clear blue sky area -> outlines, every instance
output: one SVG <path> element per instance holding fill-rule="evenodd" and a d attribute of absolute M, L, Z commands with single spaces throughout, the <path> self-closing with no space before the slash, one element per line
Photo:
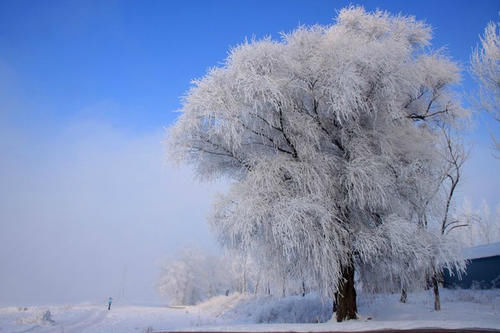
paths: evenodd
<path fill-rule="evenodd" d="M 300 24 L 331 24 L 338 10 L 350 4 L 360 4 L 369 10 L 382 9 L 390 12 L 412 15 L 431 24 L 434 30 L 433 48 L 446 47 L 450 56 L 466 66 L 471 51 L 488 21 L 498 19 L 500 1 L 308 1 L 55 1 L 4 1 L 0 2 L 0 75 L 4 92 L 0 94 L 9 101 L 15 95 L 18 99 L 1 112 L 8 115 L 8 121 L 43 133 L 48 132 L 75 118 L 103 119 L 119 127 L 125 127 L 133 131 L 142 131 L 169 125 L 177 116 L 171 112 L 179 108 L 179 97 L 188 89 L 190 80 L 202 76 L 209 67 L 219 64 L 226 56 L 229 48 L 242 42 L 245 37 L 262 37 L 269 35 L 279 39 L 279 32 L 292 30 Z M 465 87 L 471 87 L 466 76 Z"/>

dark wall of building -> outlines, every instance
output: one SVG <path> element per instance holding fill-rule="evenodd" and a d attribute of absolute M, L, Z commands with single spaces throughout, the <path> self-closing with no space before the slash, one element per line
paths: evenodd
<path fill-rule="evenodd" d="M 468 289 L 472 288 L 481 289 L 485 289 L 500 288 L 500 256 L 492 256 L 494 257 L 481 258 L 469 260 L 466 270 L 466 274 L 462 275 L 462 279 L 460 280 L 457 275 L 450 276 L 449 272 L 446 269 L 443 274 L 443 284 L 445 288 L 459 288 Z"/>

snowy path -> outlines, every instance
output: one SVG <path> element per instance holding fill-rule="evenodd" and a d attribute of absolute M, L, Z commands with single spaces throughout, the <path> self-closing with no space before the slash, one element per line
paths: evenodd
<path fill-rule="evenodd" d="M 102 322 L 106 317 L 109 311 L 105 310 L 94 310 L 89 313 L 83 318 L 76 322 L 68 324 L 55 325 L 54 327 L 48 330 L 40 331 L 40 333 L 61 332 L 70 332 L 79 333 L 84 331 L 84 329 L 93 327 Z"/>
<path fill-rule="evenodd" d="M 180 329 L 199 324 L 201 319 L 199 313 L 194 313 L 181 309 L 169 309 L 165 307 L 151 306 L 117 306 L 109 312 L 105 306 L 89 305 L 66 305 L 68 306 L 31 307 L 24 311 L 14 307 L 0 308 L 0 333 L 119 333 L 144 333 L 149 327 L 164 328 L 172 330 Z M 43 319 L 43 313 L 50 309 L 53 324 Z"/>
<path fill-rule="evenodd" d="M 60 322 L 56 322 L 53 324 L 45 324 L 47 325 L 40 324 L 36 324 L 29 328 L 14 332 L 12 333 L 48 333 L 59 332 L 63 333 L 66 332 L 77 333 L 84 332 L 86 328 L 91 328 L 97 325 L 102 322 L 106 317 L 109 311 L 105 310 L 100 310 L 95 308 L 84 312 L 84 314 L 75 318 L 69 320 L 64 320 Z"/>

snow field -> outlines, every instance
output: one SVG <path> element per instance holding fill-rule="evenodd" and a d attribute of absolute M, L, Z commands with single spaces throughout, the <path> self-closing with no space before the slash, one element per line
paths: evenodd
<path fill-rule="evenodd" d="M 298 296 L 291 296 L 283 298 L 278 298 L 270 296 L 257 296 L 235 293 L 227 297 L 223 296 L 215 297 L 194 307 L 206 313 L 210 313 L 214 317 L 223 322 L 254 323 L 316 323 L 328 321 L 331 316 L 331 304 L 328 302 L 322 302 L 315 294 L 309 294 L 304 297 Z"/>
<path fill-rule="evenodd" d="M 0 308 L 0 333 L 81 333 L 145 333 L 150 328 L 154 331 L 245 331 L 249 332 L 280 331 L 310 332 L 329 331 L 356 331 L 388 328 L 397 329 L 424 328 L 486 328 L 500 330 L 500 289 L 490 290 L 453 290 L 441 289 L 442 310 L 438 313 L 433 310 L 432 291 L 410 293 L 406 304 L 399 303 L 399 294 L 358 295 L 358 310 L 360 319 L 339 323 L 330 320 L 331 305 L 329 301 L 323 302 L 315 295 L 280 297 L 267 297 L 236 293 L 228 296 L 218 296 L 198 305 L 175 308 L 159 306 L 144 306 L 118 305 L 107 311 L 106 304 L 99 305 L 89 304 L 54 306 L 40 306 L 24 308 L 10 307 Z M 42 318 L 49 309 L 53 323 Z"/>
<path fill-rule="evenodd" d="M 395 329 L 428 328 L 479 328 L 500 329 L 500 289 L 492 290 L 450 290 L 441 288 L 442 311 L 437 312 L 433 310 L 433 296 L 431 290 L 418 292 L 409 294 L 407 304 L 399 303 L 400 294 L 385 294 L 369 295 L 361 294 L 358 299 L 358 313 L 360 319 L 339 323 L 330 319 L 331 304 L 322 302 L 319 298 L 309 294 L 304 298 L 297 296 L 277 299 L 269 297 L 258 297 L 237 294 L 227 297 L 217 297 L 191 308 L 206 311 L 214 316 L 215 325 L 194 327 L 189 329 L 196 331 L 244 331 L 251 332 L 280 331 L 296 332 L 327 331 L 354 331 L 390 328 Z"/>
<path fill-rule="evenodd" d="M 84 332 L 89 333 L 116 333 L 146 332 L 149 327 L 167 327 L 171 329 L 179 329 L 208 322 L 199 320 L 197 315 L 191 314 L 182 309 L 172 309 L 165 307 L 135 306 L 115 306 L 108 312 L 106 304 L 100 305 L 78 304 L 80 305 L 47 306 L 28 307 L 28 311 L 19 311 L 17 307 L 0 308 L 0 333 L 19 333 L 23 332 L 44 333 L 59 333 L 63 332 L 70 333 Z M 49 309 L 54 323 L 47 322 L 42 319 L 43 315 Z"/>

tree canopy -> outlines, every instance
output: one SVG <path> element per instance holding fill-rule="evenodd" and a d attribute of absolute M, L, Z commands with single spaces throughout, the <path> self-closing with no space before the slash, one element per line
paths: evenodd
<path fill-rule="evenodd" d="M 233 178 L 231 189 L 217 200 L 210 222 L 225 245 L 242 249 L 286 268 L 292 276 L 307 273 L 325 295 L 344 294 L 347 268 L 377 263 L 386 257 L 402 264 L 395 271 L 406 280 L 430 255 L 443 256 L 439 260 L 450 262 L 451 257 L 431 246 L 429 233 L 421 225 L 442 213 L 429 203 L 441 200 L 434 185 L 444 167 L 439 148 L 443 125 L 451 126 L 466 113 L 449 87 L 459 81 L 459 69 L 455 63 L 439 52 L 430 50 L 431 28 L 413 17 L 393 16 L 381 11 L 369 13 L 359 6 L 341 10 L 334 25 L 300 27 L 276 41 L 270 38 L 248 41 L 234 48 L 221 66 L 213 68 L 202 78 L 195 81 L 183 101 L 182 114 L 169 133 L 169 141 L 173 156 L 194 166 L 199 176 L 208 179 L 221 176 Z"/>

